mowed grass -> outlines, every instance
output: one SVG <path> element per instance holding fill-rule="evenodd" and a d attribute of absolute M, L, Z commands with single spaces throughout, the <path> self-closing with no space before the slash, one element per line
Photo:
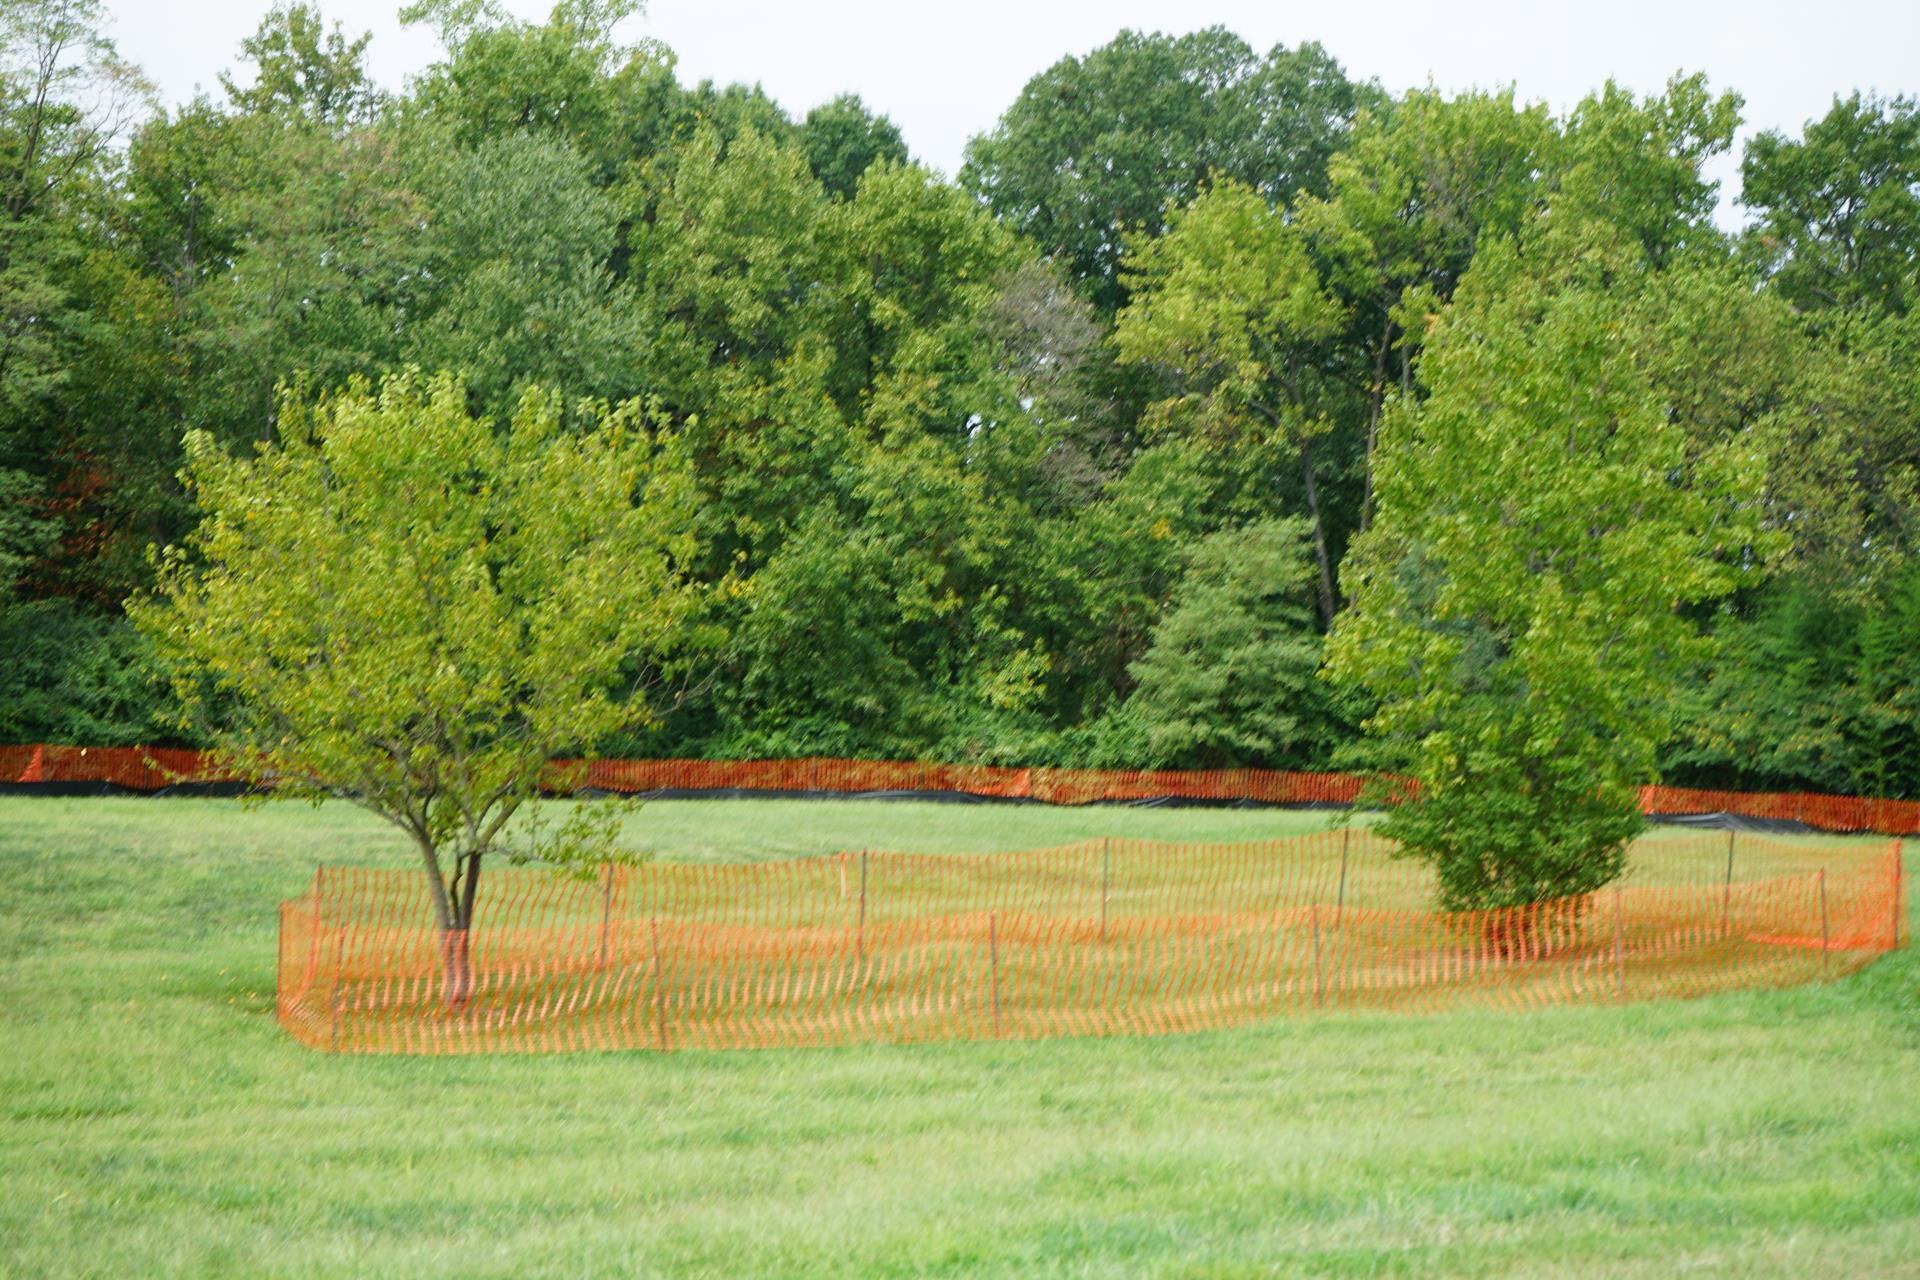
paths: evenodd
<path fill-rule="evenodd" d="M 271 1019 L 275 903 L 303 889 L 316 862 L 408 866 L 405 843 L 356 810 L 182 799 L 1 799 L 0 815 L 0 1275 L 189 1276 L 1421 1276 L 1920 1275 L 1920 966 L 1908 949 L 1833 985 L 1612 1008 L 1421 1016 L 1333 1015 L 1178 1037 L 780 1051 L 442 1059 L 330 1058 L 293 1045 Z M 628 830 L 631 843 L 686 860 L 762 859 L 861 847 L 983 853 L 1101 837 L 1248 840 L 1326 826 L 1326 815 L 1261 811 L 1083 809 L 838 802 L 700 801 L 649 804 Z"/>

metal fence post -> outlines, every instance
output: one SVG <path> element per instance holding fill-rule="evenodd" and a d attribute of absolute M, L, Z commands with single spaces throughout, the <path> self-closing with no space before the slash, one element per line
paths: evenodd
<path fill-rule="evenodd" d="M 1100 940 L 1105 943 L 1108 935 L 1108 923 L 1110 886 L 1111 837 L 1102 837 L 1102 870 L 1100 916 Z"/>
<path fill-rule="evenodd" d="M 1898 950 L 1900 943 L 1903 908 L 1904 870 L 1904 852 L 1902 844 L 1896 840 L 1893 845 L 1894 880 L 1892 899 L 1892 948 Z"/>
<path fill-rule="evenodd" d="M 994 1032 L 997 1036 L 1001 1030 L 1001 1004 L 999 968 L 997 954 L 997 912 L 989 912 L 989 935 L 991 986 Z"/>
<path fill-rule="evenodd" d="M 1736 830 L 1729 830 L 1726 868 L 1723 892 L 1723 937 L 1730 933 L 1730 908 L 1731 880 L 1734 858 Z"/>
<path fill-rule="evenodd" d="M 1336 907 L 1336 925 L 1343 911 L 1344 903 L 1344 892 L 1347 876 L 1350 828 L 1343 826 Z"/>
<path fill-rule="evenodd" d="M 1615 943 L 1614 947 L 1616 974 L 1616 988 L 1618 1001 L 1625 1002 L 1624 980 L 1624 931 L 1622 893 L 1620 886 L 1615 884 Z"/>
<path fill-rule="evenodd" d="M 1822 975 L 1824 980 L 1830 976 L 1831 966 L 1831 958 L 1827 891 L 1826 884 L 1826 870 L 1823 866 L 1818 872 L 1818 885 L 1820 906 L 1821 926 Z"/>
<path fill-rule="evenodd" d="M 599 968 L 603 970 L 607 968 L 613 867 L 610 861 L 603 866 L 603 913 L 600 935 Z"/>

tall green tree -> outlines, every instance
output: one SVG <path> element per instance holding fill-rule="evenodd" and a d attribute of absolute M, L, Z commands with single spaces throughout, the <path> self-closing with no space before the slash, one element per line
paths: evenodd
<path fill-rule="evenodd" d="M 525 386 L 539 384 L 574 397 L 613 398 L 636 391 L 643 340 L 631 291 L 614 276 L 612 263 L 619 241 L 618 203 L 594 183 L 591 163 L 560 137 L 519 132 L 492 139 L 434 166 L 424 182 L 430 221 L 424 240 L 425 286 L 407 290 L 411 323 L 402 343 L 410 362 L 460 372 L 470 393 L 490 412 L 505 412 Z"/>
<path fill-rule="evenodd" d="M 1545 106 L 1518 104 L 1513 93 L 1467 92 L 1451 98 L 1428 88 L 1410 92 L 1391 104 L 1359 112 L 1348 145 L 1329 160 L 1328 193 L 1297 201 L 1294 218 L 1309 240 L 1326 289 L 1342 302 L 1349 320 L 1322 362 L 1365 393 L 1348 404 L 1353 420 L 1339 424 L 1349 453 L 1358 452 L 1361 469 L 1355 527 L 1364 530 L 1372 514 L 1372 466 L 1381 412 L 1391 391 L 1413 394 L 1418 355 L 1430 318 L 1449 301 L 1483 237 L 1515 235 L 1543 203 L 1559 161 L 1562 138 Z"/>
<path fill-rule="evenodd" d="M 1635 799 L 1673 727 L 1672 683 L 1704 642 L 1686 611 L 1732 592 L 1762 541 L 1756 521 L 1763 460 L 1745 437 L 1702 444 L 1676 416 L 1671 395 L 1639 363 L 1638 352 L 1667 329 L 1674 297 L 1669 274 L 1648 269 L 1637 234 L 1602 223 L 1556 221 L 1551 212 L 1519 240 L 1485 244 L 1426 348 L 1426 398 L 1400 397 L 1387 412 L 1378 467 L 1379 515 L 1341 571 L 1354 604 L 1329 641 L 1329 670 L 1380 700 L 1368 726 L 1379 767 L 1418 783 L 1396 795 L 1384 829 L 1437 868 L 1442 901 L 1449 907 L 1499 907 L 1588 892 L 1616 877 L 1640 820 Z"/>
<path fill-rule="evenodd" d="M 1804 312 L 1857 308 L 1905 314 L 1920 298 L 1920 107 L 1911 97 L 1884 98 L 1856 93 L 1838 100 L 1823 118 L 1810 122 L 1798 140 L 1770 130 L 1750 140 L 1743 161 L 1741 202 L 1756 214 L 1745 245 L 1774 288 Z"/>
<path fill-rule="evenodd" d="M 1878 615 L 1858 602 L 1826 590 L 1802 573 L 1782 572 L 1754 591 L 1738 608 L 1715 618 L 1713 654 L 1677 689 L 1677 732 L 1663 753 L 1662 768 L 1677 782 L 1720 789 L 1787 790 L 1803 789 L 1852 794 L 1899 794 L 1913 783 L 1893 776 L 1887 758 L 1862 746 L 1877 735 L 1868 724 L 1862 648 L 1862 625 Z"/>
<path fill-rule="evenodd" d="M 67 299 L 59 279 L 59 259 L 79 250 L 76 201 L 105 177 L 113 162 L 112 150 L 147 107 L 152 92 L 135 68 L 124 62 L 102 32 L 106 16 L 97 0 L 20 0 L 0 8 L 0 415 L 15 419 L 29 412 L 63 376 L 57 319 Z"/>
<path fill-rule="evenodd" d="M 1322 619 L 1330 624 L 1336 608 L 1333 547 L 1320 494 L 1314 442 L 1329 430 L 1329 389 L 1320 376 L 1319 348 L 1345 324 L 1341 306 L 1323 289 L 1300 231 L 1253 189 L 1222 181 L 1180 212 L 1166 235 L 1144 241 L 1128 260 L 1127 280 L 1133 299 L 1118 318 L 1113 338 L 1123 360 L 1160 365 L 1182 379 L 1179 394 L 1158 404 L 1153 413 L 1167 427 L 1240 444 L 1265 445 L 1295 461 L 1313 536 Z"/>
<path fill-rule="evenodd" d="M 1718 257 L 1725 252 L 1725 237 L 1714 222 L 1719 184 L 1705 175 L 1706 163 L 1728 151 L 1740 122 L 1738 94 L 1712 91 L 1704 73 L 1672 76 L 1661 92 L 1638 97 L 1611 80 L 1581 101 L 1567 117 L 1561 168 L 1555 176 L 1553 206 L 1563 220 L 1581 222 L 1592 219 L 1618 231 L 1645 262 L 1656 268 L 1702 256 Z"/>
<path fill-rule="evenodd" d="M 1793 411 L 1771 416 L 1759 425 L 1770 457 L 1768 498 L 1774 523 L 1793 534 L 1792 567 L 1822 589 L 1870 603 L 1920 554 L 1920 311 L 1899 315 L 1828 312 L 1799 344 L 1787 391 Z"/>
<path fill-rule="evenodd" d="M 268 11 L 254 35 L 242 41 L 241 50 L 255 66 L 252 82 L 242 86 L 232 75 L 223 73 L 219 80 L 236 108 L 245 113 L 287 112 L 343 126 L 368 121 L 380 106 L 383 97 L 366 73 L 365 55 L 372 33 L 349 39 L 337 23 L 329 30 L 318 7 L 298 0 L 283 0 Z"/>
<path fill-rule="evenodd" d="M 8 510 L 0 519 L 0 600 L 23 572 L 35 567 L 45 589 L 66 590 L 65 575 L 46 563 L 87 548 L 87 498 L 111 481 L 107 462 L 85 446 L 83 432 L 59 410 L 58 394 L 74 378 L 81 356 L 76 334 L 89 320 L 75 281 L 94 245 L 99 205 L 111 201 L 120 144 L 152 100 L 149 86 L 103 34 L 105 14 L 97 0 L 19 0 L 0 7 L 0 485 Z"/>
<path fill-rule="evenodd" d="M 843 199 L 852 197 L 862 175 L 876 163 L 883 160 L 901 166 L 909 160 L 908 150 L 897 126 L 885 116 L 872 113 L 856 94 L 844 94 L 810 110 L 799 128 L 798 141 L 813 173 L 829 193 Z"/>
<path fill-rule="evenodd" d="M 1355 84 L 1319 45 L 1277 46 L 1263 57 L 1225 28 L 1213 27 L 1178 37 L 1125 31 L 1085 57 L 1066 57 L 1030 81 L 993 130 L 971 141 L 960 177 L 1005 223 L 1068 264 L 1071 276 L 1106 315 L 1120 309 L 1128 292 L 1119 267 L 1124 242 L 1161 231 L 1168 211 L 1188 203 L 1214 176 L 1232 177 L 1257 189 L 1272 205 L 1286 205 L 1298 192 L 1323 193 L 1329 157 L 1341 146 L 1357 108 L 1378 98 L 1375 88 Z"/>

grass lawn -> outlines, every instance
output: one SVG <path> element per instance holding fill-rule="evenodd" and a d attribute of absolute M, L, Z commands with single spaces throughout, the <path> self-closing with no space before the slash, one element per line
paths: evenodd
<path fill-rule="evenodd" d="M 275 903 L 303 888 L 316 862 L 407 865 L 407 848 L 373 820 L 343 806 L 244 808 L 232 800 L 0 798 L 0 1275 L 532 1277 L 597 1275 L 1250 1277 L 1271 1275 L 1920 1276 L 1920 963 L 1908 949 L 1834 985 L 1667 1004 L 1425 1016 L 1336 1015 L 1181 1037 L 784 1051 L 435 1059 L 325 1057 L 294 1045 L 271 1020 Z M 629 837 L 669 859 L 759 859 L 859 847 L 986 853 L 1110 835 L 1190 840 L 1252 839 L 1324 826 L 1326 815 L 1262 811 L 1083 809 L 824 801 L 693 801 L 647 805 Z"/>

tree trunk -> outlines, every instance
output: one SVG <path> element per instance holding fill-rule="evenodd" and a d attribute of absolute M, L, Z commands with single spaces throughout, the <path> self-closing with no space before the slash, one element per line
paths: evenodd
<path fill-rule="evenodd" d="M 443 878 L 436 850 L 426 836 L 415 833 L 427 878 L 442 954 L 442 999 L 448 1009 L 461 1009 L 471 1000 L 474 985 L 470 950 L 470 928 L 479 872 L 479 856 L 472 855 L 456 860 L 456 874 L 452 892 Z"/>
<path fill-rule="evenodd" d="M 450 1011 L 462 1008 L 472 999 L 474 984 L 471 951 L 471 929 L 480 873 L 481 854 L 472 852 L 458 860 L 462 870 L 451 904 L 451 918 L 442 931 L 443 966 L 443 1002 Z"/>
<path fill-rule="evenodd" d="M 443 957 L 443 1003 L 447 1009 L 456 1011 L 465 1007 L 471 999 L 474 985 L 472 968 L 469 930 L 462 928 L 443 931 L 441 937 Z"/>
<path fill-rule="evenodd" d="M 1392 322 L 1389 318 L 1383 331 L 1380 344 L 1377 350 L 1365 447 L 1363 482 L 1363 495 L 1358 524 L 1359 531 L 1364 532 L 1369 528 L 1373 498 L 1373 474 L 1379 422 L 1386 392 L 1386 365 L 1391 346 Z"/>
<path fill-rule="evenodd" d="M 1305 491 L 1312 523 L 1318 568 L 1318 583 L 1321 612 L 1325 625 L 1331 627 L 1335 610 L 1334 585 L 1323 517 L 1318 496 L 1309 440 L 1303 435 L 1300 441 L 1300 453 Z"/>

